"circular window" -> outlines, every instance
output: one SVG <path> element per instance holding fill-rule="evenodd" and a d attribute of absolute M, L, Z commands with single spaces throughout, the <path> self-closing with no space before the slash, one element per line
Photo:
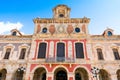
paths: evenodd
<path fill-rule="evenodd" d="M 64 15 L 62 14 L 60 14 L 59 17 L 64 17 Z"/>
<path fill-rule="evenodd" d="M 15 31 L 11 34 L 14 36 L 16 36 L 17 32 Z"/>
<path fill-rule="evenodd" d="M 112 32 L 110 31 L 108 31 L 108 36 L 112 36 Z"/>
<path fill-rule="evenodd" d="M 47 32 L 47 28 L 43 28 L 42 32 L 45 33 Z"/>
<path fill-rule="evenodd" d="M 76 27 L 78 28 L 75 28 L 75 32 L 78 32 L 76 33 L 80 32 L 80 28 Z"/>

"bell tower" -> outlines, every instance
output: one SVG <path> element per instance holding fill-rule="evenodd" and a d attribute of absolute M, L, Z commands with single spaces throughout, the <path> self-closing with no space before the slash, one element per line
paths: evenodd
<path fill-rule="evenodd" d="M 70 16 L 70 8 L 68 6 L 64 5 L 60 5 L 56 6 L 53 10 L 53 14 L 54 12 L 53 18 L 69 18 Z"/>

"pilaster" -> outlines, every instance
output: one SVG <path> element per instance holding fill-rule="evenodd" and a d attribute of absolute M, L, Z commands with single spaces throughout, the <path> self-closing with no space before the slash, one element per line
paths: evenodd
<path fill-rule="evenodd" d="M 117 76 L 118 75 L 114 74 L 112 75 L 111 76 L 111 80 L 118 80 L 117 77 Z"/>
<path fill-rule="evenodd" d="M 45 80 L 54 80 L 54 73 L 48 72 L 47 75 L 47 79 Z"/>
<path fill-rule="evenodd" d="M 6 80 L 12 80 L 12 78 L 13 74 L 11 73 L 7 73 L 6 76 Z"/>

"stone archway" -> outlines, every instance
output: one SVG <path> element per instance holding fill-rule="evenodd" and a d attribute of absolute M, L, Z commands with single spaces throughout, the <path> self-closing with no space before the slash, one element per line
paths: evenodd
<path fill-rule="evenodd" d="M 75 75 L 74 76 L 75 78 L 73 79 L 78 80 L 89 80 L 88 73 L 84 68 L 77 68 L 75 71 Z"/>
<path fill-rule="evenodd" d="M 34 73 L 33 80 L 46 80 L 46 70 L 43 68 L 37 68 Z"/>
<path fill-rule="evenodd" d="M 57 68 L 54 73 L 54 80 L 67 80 L 67 71 L 63 68 Z"/>
<path fill-rule="evenodd" d="M 117 75 L 117 80 L 120 80 L 120 69 L 119 70 L 118 69 L 116 73 Z"/>
<path fill-rule="evenodd" d="M 7 69 L 6 71 L 6 69 L 2 69 L 1 71 L 0 69 L 0 80 L 6 80 Z"/>
<path fill-rule="evenodd" d="M 13 78 L 15 79 L 13 80 L 23 80 L 24 72 L 25 71 L 19 71 L 17 70 L 14 74 Z"/>
<path fill-rule="evenodd" d="M 99 76 L 99 80 L 110 80 L 110 76 L 106 70 L 102 69 L 100 69 Z"/>

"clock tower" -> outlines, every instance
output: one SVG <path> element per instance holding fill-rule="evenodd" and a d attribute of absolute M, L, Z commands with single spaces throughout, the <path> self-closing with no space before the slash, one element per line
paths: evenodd
<path fill-rule="evenodd" d="M 70 16 L 70 11 L 71 9 L 65 5 L 59 5 L 57 6 L 53 9 L 54 15 L 53 17 L 56 18 L 69 18 Z"/>

